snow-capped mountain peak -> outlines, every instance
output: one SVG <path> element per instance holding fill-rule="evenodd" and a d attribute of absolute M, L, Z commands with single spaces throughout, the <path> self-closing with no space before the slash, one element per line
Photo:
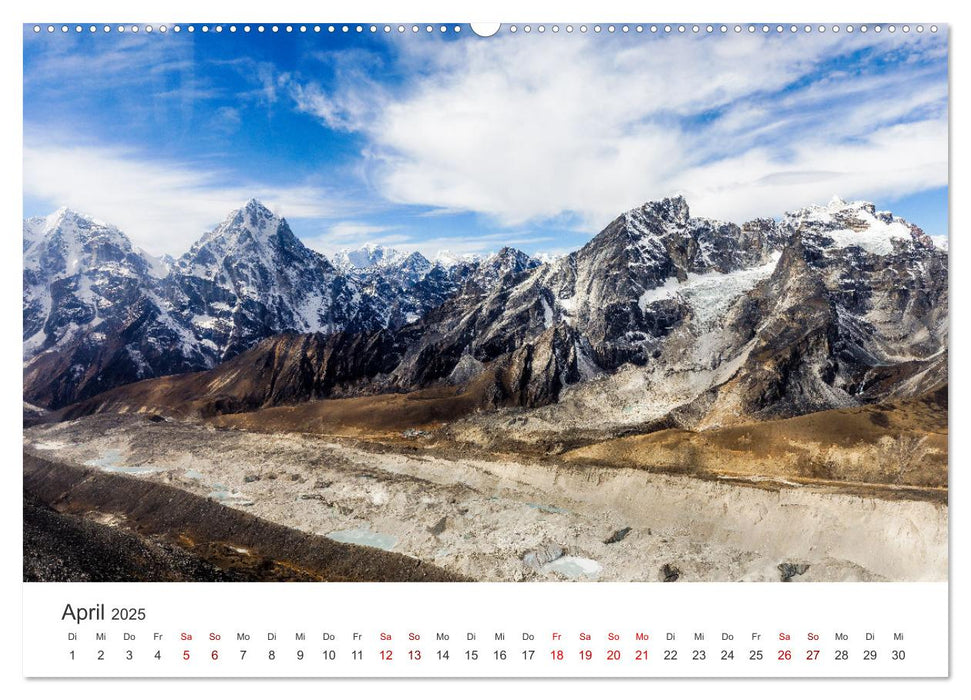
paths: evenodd
<path fill-rule="evenodd" d="M 607 228 L 620 236 L 616 241 L 622 248 L 633 242 L 648 259 L 663 257 L 666 246 L 665 239 L 673 235 L 680 238 L 687 235 L 690 212 L 686 200 L 681 196 L 677 196 L 649 202 L 627 211 L 616 221 L 622 226 L 611 226 Z"/>
<path fill-rule="evenodd" d="M 442 267 L 449 268 L 464 264 L 475 264 L 482 260 L 482 256 L 472 253 L 457 253 L 447 250 L 440 250 L 434 255 L 433 262 L 442 266 Z"/>
<path fill-rule="evenodd" d="M 368 242 L 355 249 L 346 248 L 339 251 L 331 257 L 333 265 L 339 269 L 344 271 L 368 269 L 372 268 L 393 266 L 402 262 L 409 256 L 405 253 L 379 244 Z"/>
<path fill-rule="evenodd" d="M 56 278 L 74 274 L 97 264 L 119 263 L 125 258 L 128 265 L 140 268 L 149 264 L 134 251 L 130 240 L 116 227 L 68 208 L 64 207 L 45 217 L 36 217 L 23 221 L 25 269 L 43 267 L 48 274 Z"/>
<path fill-rule="evenodd" d="M 202 239 L 206 242 L 217 238 L 238 239 L 248 235 L 257 241 L 263 242 L 270 237 L 276 234 L 283 220 L 256 199 L 251 199 L 243 206 L 230 212 L 225 219 Z"/>
<path fill-rule="evenodd" d="M 24 331 L 23 353 L 26 361 L 39 354 L 57 357 L 53 370 L 42 362 L 36 370 L 27 369 L 25 377 L 39 376 L 50 394 L 45 400 L 52 403 L 74 397 L 66 386 L 79 380 L 92 381 L 93 388 L 101 379 L 87 374 L 89 364 L 105 350 L 105 343 L 118 342 L 116 319 L 129 318 L 149 329 L 151 325 L 149 307 L 151 301 L 145 293 L 146 280 L 151 279 L 154 262 L 132 245 L 130 240 L 117 228 L 67 208 L 62 208 L 48 216 L 24 221 L 23 315 Z M 141 357 L 136 350 L 118 361 L 131 367 L 131 377 L 142 378 L 154 373 L 139 373 Z M 65 362 L 66 371 L 61 372 L 56 362 Z"/>
<path fill-rule="evenodd" d="M 848 202 L 835 195 L 826 205 L 817 204 L 785 214 L 781 224 L 782 228 L 803 236 L 804 240 L 819 248 L 837 251 L 849 248 L 858 248 L 875 255 L 884 256 L 889 255 L 902 246 L 917 245 L 924 247 L 933 246 L 933 242 L 922 231 L 905 220 L 887 211 L 877 211 L 873 203 L 861 200 Z"/>
<path fill-rule="evenodd" d="M 84 213 L 75 210 L 68 207 L 61 207 L 51 214 L 45 217 L 36 217 L 43 220 L 45 229 L 49 231 L 57 228 L 74 227 L 83 230 L 91 227 L 116 229 L 103 221 Z"/>
<path fill-rule="evenodd" d="M 186 274 L 206 279 L 214 279 L 218 277 L 238 277 L 247 270 L 262 270 L 264 274 L 272 271 L 277 272 L 283 262 L 299 259 L 312 266 L 322 265 L 326 272 L 333 272 L 330 264 L 321 256 L 308 248 L 295 237 L 284 219 L 274 213 L 256 199 L 251 199 L 243 206 L 230 212 L 222 222 L 204 235 L 177 261 L 176 266 L 181 274 Z M 250 276 L 265 276 L 257 271 Z"/>
<path fill-rule="evenodd" d="M 98 219 L 66 207 L 62 207 L 45 217 L 33 217 L 24 221 L 25 237 L 30 231 L 30 237 L 35 240 L 55 234 L 80 240 L 85 240 L 92 236 L 109 234 L 127 239 L 117 228 Z"/>

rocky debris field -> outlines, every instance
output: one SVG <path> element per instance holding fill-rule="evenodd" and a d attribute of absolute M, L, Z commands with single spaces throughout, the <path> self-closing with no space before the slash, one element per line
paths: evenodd
<path fill-rule="evenodd" d="M 108 581 L 146 580 L 325 581 L 454 581 L 460 578 L 409 555 L 383 551 L 312 534 L 255 516 L 243 509 L 160 482 L 112 472 L 100 466 L 86 467 L 49 460 L 24 451 L 25 541 L 25 580 L 85 580 Z"/>
<path fill-rule="evenodd" d="M 236 580 L 228 573 L 218 569 L 178 547 L 151 542 L 119 528 L 79 516 L 62 514 L 40 503 L 35 497 L 25 494 L 23 507 L 24 519 L 23 581 L 87 581 L 110 582 L 141 581 L 213 581 Z"/>
<path fill-rule="evenodd" d="M 390 447 L 359 440 L 217 429 L 204 423 L 151 419 L 145 416 L 96 415 L 72 421 L 28 427 L 24 432 L 25 452 L 115 475 L 171 486 L 252 515 L 340 543 L 403 554 L 439 568 L 453 576 L 488 581 L 559 580 L 643 581 L 768 581 L 947 580 L 947 509 L 945 504 L 916 500 L 887 500 L 789 485 L 748 484 L 651 473 L 640 469 L 569 464 L 551 459 L 530 461 L 435 450 L 419 441 Z"/>

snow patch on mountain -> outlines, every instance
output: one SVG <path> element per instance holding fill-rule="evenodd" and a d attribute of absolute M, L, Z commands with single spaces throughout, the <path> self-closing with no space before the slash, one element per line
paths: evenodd
<path fill-rule="evenodd" d="M 662 286 L 646 290 L 638 299 L 638 304 L 643 312 L 648 312 L 650 306 L 658 301 L 680 297 L 689 304 L 699 325 L 706 328 L 724 317 L 725 312 L 738 297 L 754 288 L 757 284 L 771 275 L 782 253 L 776 251 L 765 265 L 723 273 L 715 271 L 704 273 L 689 272 L 685 281 L 679 281 L 677 277 L 669 277 Z"/>
<path fill-rule="evenodd" d="M 858 247 L 874 255 L 887 256 L 895 251 L 894 241 L 907 242 L 914 238 L 911 226 L 904 220 L 886 211 L 876 211 L 872 203 L 861 201 L 847 202 L 838 197 L 833 197 L 827 205 L 815 205 L 786 215 L 783 223 L 797 230 L 809 229 L 828 239 L 829 247 L 840 249 Z"/>
<path fill-rule="evenodd" d="M 827 231 L 826 235 L 833 239 L 834 245 L 838 248 L 844 248 L 852 246 L 858 246 L 873 254 L 880 255 L 890 255 L 893 251 L 892 238 L 903 240 L 909 237 L 910 231 L 908 227 L 898 221 L 886 223 L 869 216 L 868 227 L 862 230 L 842 229 Z"/>

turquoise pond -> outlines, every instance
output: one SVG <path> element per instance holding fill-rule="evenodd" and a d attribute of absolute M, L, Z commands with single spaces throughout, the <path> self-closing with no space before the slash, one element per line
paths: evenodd
<path fill-rule="evenodd" d="M 330 532 L 325 536 L 330 539 L 339 542 L 371 547 L 389 551 L 396 545 L 397 539 L 393 536 L 384 533 L 374 532 L 367 528 L 354 528 Z"/>

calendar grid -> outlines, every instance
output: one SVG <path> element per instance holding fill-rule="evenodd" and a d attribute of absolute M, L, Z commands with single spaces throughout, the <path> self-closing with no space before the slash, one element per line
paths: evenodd
<path fill-rule="evenodd" d="M 417 584 L 315 584 L 238 584 L 220 589 L 204 584 L 181 584 L 175 587 L 152 584 L 27 584 L 24 595 L 26 617 L 24 674 L 33 677 L 117 677 L 140 676 L 211 677 L 654 677 L 872 677 L 939 677 L 947 675 L 947 583 L 907 584 L 819 584 L 796 586 L 781 584 Z"/>

